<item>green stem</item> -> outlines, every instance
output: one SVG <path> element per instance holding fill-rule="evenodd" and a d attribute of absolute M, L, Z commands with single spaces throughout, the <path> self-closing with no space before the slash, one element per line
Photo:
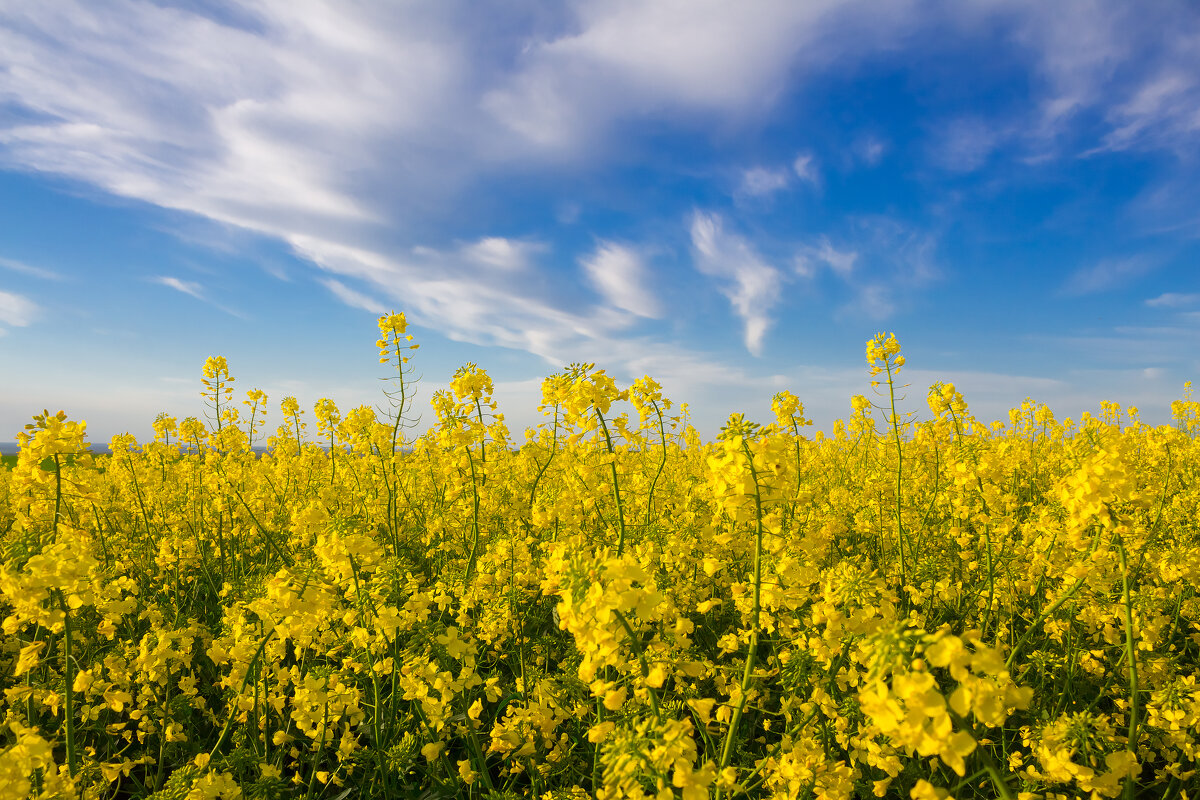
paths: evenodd
<path fill-rule="evenodd" d="M 75 738 L 74 699 L 74 692 L 73 688 L 74 676 L 72 647 L 73 643 L 73 636 L 71 621 L 71 614 L 63 592 L 58 591 L 59 599 L 64 615 L 64 650 L 65 666 L 64 670 L 65 692 L 65 735 L 69 774 L 74 779 L 78 773 L 78 757 Z"/>
<path fill-rule="evenodd" d="M 479 768 L 477 771 L 488 791 L 490 795 L 495 793 L 495 789 L 487 766 L 486 757 L 482 750 L 477 738 L 473 720 L 468 717 L 467 723 L 468 735 L 467 740 L 468 748 L 471 752 L 472 760 L 477 762 Z"/>
<path fill-rule="evenodd" d="M 529 505 L 530 521 L 532 521 L 532 517 L 537 490 L 542 479 L 550 464 L 553 460 L 557 452 L 557 433 L 559 422 L 559 408 L 556 404 L 552 436 L 551 450 L 546 462 L 540 467 L 530 489 Z"/>
<path fill-rule="evenodd" d="M 657 416 L 662 454 L 656 473 L 651 483 L 647 496 L 646 516 L 643 525 L 643 529 L 648 529 L 650 523 L 653 506 L 653 499 L 658 481 L 664 469 L 667 459 L 667 444 L 662 413 L 656 401 L 651 401 Z"/>
<path fill-rule="evenodd" d="M 981 625 L 981 634 L 986 635 L 987 628 L 992 612 L 992 608 L 994 601 L 994 571 L 993 548 L 989 522 L 984 527 L 984 531 L 986 543 L 987 566 L 988 580 L 988 601 Z"/>
<path fill-rule="evenodd" d="M 481 471 L 483 475 L 481 483 L 486 484 L 487 473 L 486 468 L 487 461 L 486 456 L 486 439 L 482 408 L 480 398 L 475 396 L 475 404 L 477 412 L 477 419 L 481 430 L 480 437 Z"/>
<path fill-rule="evenodd" d="M 473 502 L 472 513 L 472 541 L 464 581 L 464 586 L 470 582 L 475 569 L 480 535 L 479 518 L 480 504 L 479 487 L 474 460 L 469 447 L 465 447 L 470 467 L 471 474 Z"/>
<path fill-rule="evenodd" d="M 324 705 L 323 716 L 319 739 L 316 745 L 310 767 L 311 771 L 309 781 L 305 795 L 305 800 L 309 800 L 312 796 L 317 778 L 317 772 L 318 760 L 325 747 L 324 737 L 328 726 L 328 718 L 329 706 L 327 693 L 330 676 L 326 675 L 324 682 L 323 690 L 326 694 L 326 700 Z"/>
<path fill-rule="evenodd" d="M 897 534 L 897 542 L 900 559 L 900 577 L 902 586 L 906 583 L 905 535 L 902 519 L 902 486 L 903 450 L 896 408 L 895 387 L 891 363 L 885 360 L 885 366 L 887 370 L 891 420 L 896 448 L 897 458 L 896 481 L 896 499 L 895 514 Z"/>
<path fill-rule="evenodd" d="M 1021 648 L 1041 623 L 1060 608 L 1064 604 L 1086 583 L 1086 575 L 1077 580 L 1073 586 L 1053 604 L 1042 612 L 1029 626 L 1021 637 L 1013 646 L 1005 665 L 1006 670 L 1010 670 L 1015 659 Z M 1098 535 L 1094 538 L 1092 547 L 1089 552 L 1088 557 L 1095 551 L 1099 539 Z"/>
<path fill-rule="evenodd" d="M 1016 800 L 1009 785 L 1002 774 L 999 766 L 989 751 L 984 746 L 980 746 L 975 749 L 973 756 L 982 762 L 983 769 L 988 775 L 1002 800 Z M 949 713 L 952 720 L 961 728 L 970 732 L 977 740 L 979 737 L 971 724 L 950 709 Z"/>
<path fill-rule="evenodd" d="M 612 610 L 623 627 L 639 662 L 643 678 L 648 678 L 650 671 L 642 649 L 634 631 L 623 613 L 617 609 Z M 653 711 L 657 720 L 661 723 L 661 715 L 656 692 L 654 688 L 647 685 Z"/>
<path fill-rule="evenodd" d="M 734 740 L 745 706 L 756 659 L 759 640 L 761 604 L 761 570 L 764 532 L 763 527 L 761 494 L 753 461 L 753 456 L 744 437 L 742 443 L 754 484 L 754 494 L 756 513 L 756 525 L 751 635 L 750 645 L 746 660 L 737 704 L 732 715 L 722 750 L 718 771 L 719 774 L 727 767 L 732 756 Z M 718 784 L 715 796 L 717 800 L 722 800 L 722 787 Z"/>
<path fill-rule="evenodd" d="M 61 473 L 62 467 L 59 454 L 55 452 L 54 456 L 56 483 L 55 510 L 52 523 L 54 537 L 57 538 L 59 518 L 61 513 L 62 493 L 62 480 Z"/>
<path fill-rule="evenodd" d="M 622 555 L 626 536 L 626 532 L 622 501 L 620 493 L 618 476 L 616 466 L 616 457 L 611 437 L 606 422 L 602 413 L 596 408 L 596 413 L 603 431 L 610 459 L 609 463 L 612 476 L 614 495 L 618 513 L 619 535 L 617 553 L 618 557 Z"/>
<path fill-rule="evenodd" d="M 246 673 L 236 696 L 240 696 L 244 691 L 252 672 L 267 644 L 275 632 L 274 628 L 263 637 L 247 667 Z M 215 757 L 229 734 L 234 721 L 238 715 L 231 712 L 219 737 L 209 754 L 210 761 Z"/>
<path fill-rule="evenodd" d="M 1135 639 L 1131 605 L 1129 573 L 1127 562 L 1126 553 L 1121 536 L 1117 534 L 1116 539 L 1122 575 L 1123 604 L 1125 628 L 1126 652 L 1128 665 L 1130 700 L 1130 716 L 1127 748 L 1136 758 L 1139 722 L 1138 677 Z M 1135 787 L 1135 779 L 1131 774 L 1125 783 L 1124 791 L 1126 798 L 1132 798 Z"/>
<path fill-rule="evenodd" d="M 385 768 L 383 757 L 386 748 L 382 738 L 380 716 L 382 697 L 378 674 L 375 667 L 375 663 L 369 643 L 362 647 L 369 671 L 373 693 L 371 724 L 377 758 L 377 769 L 386 792 L 390 795 L 388 772 Z M 377 611 L 364 594 L 359 576 L 359 569 L 355 559 L 351 555 L 350 560 L 360 614 L 360 623 L 367 623 L 363 618 L 369 605 L 372 613 L 377 618 Z"/>

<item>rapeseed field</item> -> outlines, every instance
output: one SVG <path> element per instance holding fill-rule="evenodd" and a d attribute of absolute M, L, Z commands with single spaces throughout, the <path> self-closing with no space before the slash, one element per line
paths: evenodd
<path fill-rule="evenodd" d="M 980 423 L 952 384 L 934 384 L 920 413 L 896 406 L 905 362 L 896 338 L 881 334 L 866 344 L 868 390 L 828 435 L 813 432 L 796 395 L 778 393 L 768 425 L 732 416 L 716 441 L 703 444 L 686 413 L 648 376 L 624 388 L 592 364 L 575 364 L 542 383 L 543 424 L 517 438 L 506 427 L 486 371 L 467 364 L 432 402 L 437 422 L 424 433 L 414 429 L 413 343 L 402 313 L 380 317 L 379 359 L 392 378 L 380 410 L 282 400 L 283 424 L 268 436 L 264 392 L 236 395 L 226 360 L 212 357 L 202 370 L 208 420 L 158 418 L 153 442 L 114 436 L 109 456 L 88 455 L 85 423 L 47 412 L 32 420 L 15 467 L 0 472 L 0 710 L 0 798 L 658 798 L 1197 798 L 1200 784 L 1200 597 L 1200 404 L 1185 395 L 1168 426 L 1150 427 L 1112 403 L 1074 423 L 1028 401 L 1002 423 Z"/>

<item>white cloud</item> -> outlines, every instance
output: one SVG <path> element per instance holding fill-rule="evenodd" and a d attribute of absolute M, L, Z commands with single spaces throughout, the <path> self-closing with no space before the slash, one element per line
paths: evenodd
<path fill-rule="evenodd" d="M 1092 265 L 1080 268 L 1070 275 L 1062 287 L 1062 292 L 1067 295 L 1081 295 L 1101 292 L 1117 288 L 1132 281 L 1153 269 L 1157 264 L 1146 256 L 1137 255 L 1131 257 L 1103 259 Z"/>
<path fill-rule="evenodd" d="M 208 297 L 204 287 L 199 283 L 192 281 L 187 281 L 171 276 L 156 276 L 150 279 L 154 283 L 162 285 L 206 303 L 229 315 L 242 319 L 247 319 L 246 314 L 235 309 L 226 306 L 212 300 Z"/>
<path fill-rule="evenodd" d="M 1088 354 L 1103 353 L 1105 367 L 1140 372 L 1148 367 L 1166 367 L 1181 380 L 1194 378 L 1200 362 L 1196 357 L 1194 344 L 1200 334 L 1200 312 L 1184 312 L 1172 316 L 1173 324 L 1158 326 L 1117 326 L 1108 331 L 1095 334 L 1046 337 L 1038 346 L 1049 346 L 1083 363 L 1087 363 Z M 1122 389 L 1129 388 L 1115 384 Z"/>
<path fill-rule="evenodd" d="M 825 265 L 835 274 L 844 279 L 850 278 L 859 255 L 857 251 L 847 249 L 839 250 L 833 246 L 827 236 L 822 236 L 815 245 L 803 246 L 794 261 L 795 272 L 802 277 L 811 278 L 816 276 L 821 265 Z"/>
<path fill-rule="evenodd" d="M 879 215 L 854 218 L 851 223 L 847 237 L 853 241 L 859 254 L 858 266 L 869 259 L 872 263 L 873 274 L 886 283 L 902 291 L 911 291 L 934 282 L 941 277 L 943 271 L 936 258 L 938 235 L 935 231 L 920 228 L 897 218 Z"/>
<path fill-rule="evenodd" d="M 800 153 L 793 161 L 790 167 L 771 167 L 757 166 L 743 170 L 740 176 L 740 180 L 734 194 L 735 199 L 750 197 L 767 197 L 790 187 L 794 179 L 820 187 L 820 177 L 815 158 L 811 153 Z"/>
<path fill-rule="evenodd" d="M 979 168 L 1003 143 L 1020 140 L 1037 152 L 1061 148 L 1064 135 L 1090 112 L 1098 112 L 1106 124 L 1095 137 L 1100 148 L 1167 147 L 1183 153 L 1200 131 L 1200 118 L 1193 112 L 1200 100 L 1200 18 L 1176 5 L 1138 6 L 1089 0 L 1066 0 L 1052 4 L 1023 0 L 986 0 L 962 4 L 866 4 L 850 0 L 822 0 L 807 3 L 767 0 L 730 4 L 717 0 L 621 1 L 578 5 L 575 23 L 531 39 L 518 62 L 518 71 L 486 94 L 483 105 L 501 123 L 527 141 L 566 152 L 594 142 L 614 122 L 624 118 L 695 111 L 755 118 L 771 108 L 788 86 L 811 78 L 834 62 L 843 70 L 865 57 L 930 47 L 934 37 L 1007 35 L 1028 62 L 1033 108 L 1003 122 L 969 119 L 951 120 L 930 155 L 949 170 L 968 171 Z M 868 136 L 855 144 L 856 157 L 870 167 L 880 162 L 887 143 Z"/>
<path fill-rule="evenodd" d="M 1161 142 L 1166 138 L 1177 137 L 1191 140 L 1200 130 L 1200 115 L 1195 110 L 1200 99 L 1200 82 L 1195 75 L 1172 69 L 1151 78 L 1137 88 L 1127 100 L 1111 109 L 1108 115 L 1115 127 L 1104 138 L 1098 150 L 1124 150 Z M 1200 59 L 1200 46 L 1192 55 L 1194 59 Z"/>
<path fill-rule="evenodd" d="M 154 282 L 168 287 L 197 299 L 204 301 L 207 300 L 202 286 L 198 283 L 189 281 L 185 281 L 174 277 L 166 276 L 156 276 L 153 280 Z"/>
<path fill-rule="evenodd" d="M 973 33 L 1010 31 L 1033 65 L 1030 82 L 1038 105 L 1027 138 L 1039 146 L 1060 147 L 1072 122 L 1102 119 L 1093 142 L 1110 149 L 1169 147 L 1184 155 L 1195 137 L 1196 17 L 1176 6 L 1011 0 L 937 4 L 772 0 L 628 0 L 519 7 L 498 25 L 467 4 L 385 4 L 258 0 L 249 4 L 58 0 L 0 11 L 0 105 L 15 110 L 0 126 L 0 168 L 43 172 L 81 181 L 109 192 L 276 237 L 357 297 L 410 308 L 413 319 L 462 340 L 525 349 L 553 363 L 580 357 L 632 365 L 653 343 L 629 335 L 635 313 L 658 309 L 655 298 L 596 286 L 614 307 L 591 307 L 585 292 L 541 260 L 546 246 L 477 229 L 451 233 L 467 245 L 439 238 L 438 223 L 462 223 L 461 203 L 485 180 L 557 168 L 570 158 L 594 168 L 625 143 L 614 132 L 642 119 L 704 133 L 758 127 L 778 102 L 817 77 L 846 73 L 864 58 L 897 57 L 925 48 L 948 16 Z M 810 254 L 814 264 L 850 278 L 847 292 L 865 315 L 904 309 L 906 292 L 935 278 L 934 235 L 906 228 L 851 228 Z M 697 214 L 690 224 L 696 267 L 717 281 L 744 323 L 747 347 L 759 352 L 784 280 L 746 238 L 725 233 L 717 216 Z M 951 162 L 968 169 L 994 157 L 998 144 L 961 134 Z M 710 364 L 697 353 L 657 348 L 658 365 L 684 364 L 732 380 L 747 376 Z M 889 144 L 871 137 L 849 140 L 854 163 L 877 164 Z M 802 153 L 783 172 L 793 183 L 820 177 Z M 561 205 L 563 223 L 592 219 L 577 206 Z M 221 20 L 198 9 L 219 5 Z"/>
<path fill-rule="evenodd" d="M 754 0 L 733 4 L 718 0 L 582 3 L 516 15 L 498 32 L 493 26 L 463 24 L 461 5 L 444 3 L 433 9 L 394 4 L 342 4 L 261 0 L 238 13 L 241 24 L 172 5 L 120 0 L 103 9 L 82 0 L 64 0 L 0 14 L 0 94 L 31 113 L 26 121 L 0 132 L 9 165 L 69 175 L 124 195 L 270 232 L 327 230 L 332 223 L 406 225 L 417 231 L 433 207 L 445 207 L 479 172 L 518 161 L 595 153 L 619 122 L 632 117 L 677 120 L 681 112 L 718 114 L 729 123 L 763 117 L 783 95 L 833 65 L 844 69 L 864 58 L 925 46 L 920 34 L 948 20 L 968 32 L 995 31 L 1003 20 L 1039 72 L 1045 120 L 1031 135 L 1050 139 L 1079 108 L 1110 108 L 1114 147 L 1130 139 L 1132 129 L 1195 132 L 1196 20 L 1165 10 L 1144 12 L 1082 0 L 1047 5 L 1006 0 L 928 8 L 908 1 L 877 5 L 854 0 Z M 982 158 L 979 136 L 960 137 L 955 163 L 972 164 Z M 871 136 L 858 142 L 859 158 L 876 164 L 885 145 Z M 1153 35 L 1167 39 L 1163 54 L 1139 63 Z M 1134 75 L 1112 94 L 1109 80 L 1119 68 Z"/>
<path fill-rule="evenodd" d="M 810 153 L 800 153 L 794 159 L 792 165 L 792 170 L 796 177 L 802 181 L 816 185 L 820 184 L 820 177 L 815 156 Z"/>
<path fill-rule="evenodd" d="M 590 343 L 606 342 L 629 326 L 630 315 L 610 309 L 590 309 L 580 313 L 567 310 L 553 296 L 553 286 L 540 282 L 490 280 L 495 268 L 464 256 L 464 248 L 442 250 L 428 247 L 415 248 L 409 254 L 400 256 L 296 233 L 288 239 L 295 252 L 329 273 L 365 282 L 378 297 L 401 305 L 413 323 L 436 329 L 454 340 L 509 347 L 532 353 L 555 365 L 578 359 L 574 352 Z"/>
<path fill-rule="evenodd" d="M 653 293 L 647 288 L 647 271 L 641 255 L 630 247 L 602 240 L 591 255 L 580 261 L 590 282 L 613 306 L 643 317 L 654 318 L 661 315 L 659 304 Z"/>
<path fill-rule="evenodd" d="M 1005 120 L 952 119 L 929 154 L 947 170 L 970 171 L 979 168 L 1002 145 L 1019 139 L 1036 151 L 1060 148 L 1062 136 L 1088 112 L 1098 111 L 1107 123 L 1097 138 L 1102 149 L 1164 146 L 1183 152 L 1200 131 L 1200 118 L 1194 112 L 1200 97 L 1200 18 L 1172 5 L 1133 8 L 1126 4 L 1076 0 L 1048 4 L 1024 0 L 986 0 L 965 4 L 919 5 L 905 2 L 881 5 L 845 0 L 793 3 L 782 0 L 754 0 L 734 5 L 715 0 L 621 1 L 578 5 L 574 24 L 531 40 L 519 60 L 518 72 L 486 94 L 483 105 L 505 126 L 531 143 L 565 152 L 593 143 L 617 120 L 663 113 L 712 112 L 752 119 L 770 109 L 790 84 L 806 81 L 833 62 L 844 70 L 863 58 L 930 46 L 933 37 L 947 34 L 994 37 L 1003 30 L 1030 64 L 1033 110 Z M 867 137 L 855 143 L 855 156 L 870 167 L 878 164 L 888 146 L 877 137 Z"/>
<path fill-rule="evenodd" d="M 952 16 L 971 26 L 994 30 L 998 22 L 1012 26 L 1012 37 L 1032 58 L 1036 112 L 1026 125 L 1025 137 L 1034 147 L 1052 151 L 1061 149 L 1070 134 L 1083 130 L 1098 144 L 1087 152 L 1136 148 L 1165 148 L 1182 153 L 1194 146 L 1200 123 L 1194 111 L 1200 98 L 1200 76 L 1194 66 L 1200 59 L 1200 20 L 1186 4 L 1132 4 L 1081 0 L 1064 0 L 1051 4 L 1022 0 L 989 0 L 952 7 Z M 1092 129 L 1087 115 L 1098 112 L 1104 124 Z"/>
<path fill-rule="evenodd" d="M 531 255 L 545 248 L 537 244 L 493 236 L 483 238 L 462 248 L 462 256 L 475 263 L 505 271 L 518 271 L 529 267 Z"/>
<path fill-rule="evenodd" d="M 385 307 L 370 297 L 348 287 L 341 282 L 334 279 L 325 279 L 320 282 L 340 300 L 348 306 L 361 309 L 377 315 L 387 313 Z"/>
<path fill-rule="evenodd" d="M 839 315 L 846 316 L 865 317 L 872 320 L 881 321 L 888 318 L 896 311 L 896 307 L 891 288 L 880 284 L 868 284 L 856 288 L 855 297 L 839 309 Z"/>
<path fill-rule="evenodd" d="M 477 105 L 484 83 L 505 78 L 447 14 L 387 6 L 350 7 L 311 2 L 298 14 L 290 4 L 266 0 L 255 7 L 256 22 L 243 29 L 220 25 L 196 13 L 129 0 L 120 15 L 84 3 L 44 5 L 18 18 L 0 12 L 0 52 L 8 55 L 9 70 L 0 69 L 0 94 L 38 112 L 27 123 L 0 132 L 0 158 L 9 165 L 67 175 L 113 192 L 276 237 L 334 277 L 360 279 L 380 297 L 413 310 L 423 323 L 459 339 L 519 348 L 552 359 L 580 341 L 608 338 L 629 325 L 629 315 L 609 309 L 566 310 L 574 296 L 535 264 L 544 244 L 491 235 L 454 248 L 413 245 L 429 220 L 444 222 L 456 214 L 454 196 L 482 170 L 521 153 Z M 157 282 L 200 298 L 203 288 L 177 278 Z M 515 43 L 486 41 L 502 50 Z"/>
<path fill-rule="evenodd" d="M 724 232 L 721 217 L 696 211 L 693 215 L 690 227 L 695 267 L 704 274 L 719 280 L 720 288 L 744 323 L 744 344 L 752 354 L 761 355 L 764 336 L 772 322 L 769 311 L 778 303 L 782 279 L 780 272 L 766 263 L 747 240 L 737 235 Z"/>
<path fill-rule="evenodd" d="M 55 272 L 27 264 L 17 260 L 4 258 L 0 258 L 0 268 L 26 275 L 46 280 L 62 280 L 62 276 Z"/>
<path fill-rule="evenodd" d="M 69 0 L 23 10 L 20 16 L 0 12 L 1 95 L 31 111 L 30 120 L 0 131 L 0 152 L 6 165 L 67 175 L 112 192 L 272 234 L 299 228 L 319 231 L 382 220 L 378 199 L 396 183 L 407 187 L 400 204 L 420 205 L 457 180 L 454 159 L 421 157 L 433 150 L 453 150 L 463 118 L 464 93 L 451 90 L 463 57 L 434 20 L 404 18 L 398 11 L 376 8 L 343 9 L 320 3 L 306 3 L 303 13 L 274 0 L 259 3 L 253 29 L 220 24 L 192 11 L 127 0 L 117 10 Z M 404 157 L 381 158 L 392 147 Z M 447 109 L 448 98 L 455 98 L 459 109 Z"/>
<path fill-rule="evenodd" d="M 1200 304 L 1200 294 L 1193 294 L 1168 292 L 1146 300 L 1145 305 L 1152 307 L 1175 308 Z"/>
<path fill-rule="evenodd" d="M 31 324 L 38 315 L 39 307 L 33 301 L 21 295 L 0 290 L 0 323 L 15 327 L 25 327 Z"/>
<path fill-rule="evenodd" d="M 961 117 L 941 122 L 929 141 L 929 156 L 931 161 L 944 169 L 955 172 L 971 172 L 984 166 L 994 151 L 1010 136 L 1004 123 L 976 117 Z"/>
<path fill-rule="evenodd" d="M 938 279 L 943 272 L 936 259 L 937 235 L 897 219 L 885 216 L 852 217 L 835 236 L 823 235 L 798 246 L 793 262 L 794 273 L 803 278 L 814 279 L 825 269 L 840 280 L 842 295 L 848 298 L 836 308 L 838 317 L 862 317 L 877 321 L 885 319 L 908 307 L 916 293 Z"/>
<path fill-rule="evenodd" d="M 447 244 L 433 232 L 450 221 L 461 225 L 460 203 L 486 179 L 559 167 L 568 158 L 594 165 L 619 146 L 620 123 L 645 119 L 702 129 L 759 124 L 780 100 L 825 71 L 922 44 L 911 33 L 934 29 L 944 15 L 978 31 L 1004 17 L 1049 84 L 1042 90 L 1067 120 L 1077 107 L 1104 108 L 1108 58 L 1130 67 L 1132 49 L 1120 45 L 1123 24 L 1132 14 L 1077 5 L 1064 14 L 1031 2 L 932 9 L 910 2 L 752 0 L 734 5 L 720 0 L 617 0 L 524 11 L 502 25 L 464 24 L 461 4 L 345 4 L 259 0 L 235 13 L 205 16 L 203 6 L 117 0 L 102 7 L 84 0 L 61 0 L 0 12 L 0 99 L 17 111 L 0 128 L 0 167 L 62 175 L 122 196 L 194 214 L 283 240 L 330 275 L 415 310 L 429 325 L 460 339 L 522 348 L 549 359 L 574 347 L 628 340 L 632 308 L 587 308 L 577 285 L 558 285 L 550 268 L 538 263 L 545 246 L 474 229 L 466 245 Z M 743 238 L 719 233 L 719 220 L 698 216 L 691 226 L 698 267 L 719 279 L 745 326 L 747 347 L 760 349 L 783 278 Z M 1108 129 L 1160 118 L 1188 96 L 1183 25 L 1167 53 L 1123 88 Z M 931 257 L 915 240 L 886 267 L 863 268 L 875 251 L 850 236 L 831 244 L 838 254 L 858 253 L 854 276 L 887 287 L 896 307 L 903 307 L 902 286 L 929 280 Z M 812 160 L 801 152 L 791 164 L 748 185 L 761 188 L 818 177 Z M 696 222 L 718 229 L 712 244 L 741 266 L 727 269 L 700 252 Z M 875 164 L 886 145 L 870 137 L 855 144 L 859 159 Z M 1170 130 L 1188 130 L 1181 115 Z"/>
<path fill-rule="evenodd" d="M 743 171 L 736 194 L 740 196 L 761 197 L 773 194 L 788 187 L 790 180 L 789 171 L 782 169 L 771 169 L 763 167 L 755 167 Z"/>
<path fill-rule="evenodd" d="M 867 166 L 872 167 L 879 164 L 887 150 L 887 145 L 884 141 L 873 136 L 867 136 L 858 140 L 854 147 L 855 156 Z"/>
<path fill-rule="evenodd" d="M 519 58 L 519 72 L 484 96 L 483 106 L 514 133 L 539 146 L 567 150 L 592 140 L 615 120 L 635 116 L 688 111 L 758 116 L 772 107 L 796 73 L 813 71 L 840 57 L 859 58 L 917 24 L 909 2 L 870 6 L 871 14 L 860 13 L 862 3 L 826 0 L 798 3 L 787 0 L 753 0 L 732 4 L 719 0 L 619 0 L 607 3 L 578 3 L 574 24 L 531 41 Z"/>
<path fill-rule="evenodd" d="M 578 202 L 568 201 L 559 204 L 555 211 L 555 220 L 563 225 L 572 225 L 578 222 L 582 212 L 582 208 Z"/>
<path fill-rule="evenodd" d="M 0 11 L 0 95 L 31 111 L 20 125 L 0 130 L 0 163 L 68 176 L 112 192 L 278 238 L 346 287 L 369 286 L 363 295 L 412 309 L 413 318 L 456 339 L 523 349 L 550 360 L 574 360 L 574 349 L 625 339 L 634 314 L 661 313 L 650 297 L 624 293 L 616 309 L 580 307 L 584 293 L 538 262 L 547 246 L 518 238 L 486 236 L 458 246 L 424 243 L 432 223 L 460 222 L 456 200 L 481 174 L 516 161 L 547 156 L 497 122 L 483 100 L 494 88 L 522 86 L 532 62 L 525 58 L 514 73 L 512 60 L 530 30 L 497 39 L 492 31 L 463 26 L 454 8 L 418 12 L 407 6 L 343 6 L 309 1 L 300 13 L 283 0 L 264 0 L 252 8 L 253 24 L 230 26 L 180 8 L 123 0 L 120 13 L 68 0 L 15 15 Z M 557 31 L 607 26 L 604 9 L 584 10 L 581 26 L 550 14 L 545 38 L 528 40 L 531 53 L 561 38 Z M 715 35 L 728 13 L 716 7 L 694 23 Z M 161 284 L 200 297 L 203 287 L 175 278 Z M 693 68 L 708 69 L 685 50 L 675 54 Z M 580 97 L 550 98 L 570 113 Z M 759 82 L 774 74 L 764 66 L 746 73 Z M 577 66 L 592 63 L 584 52 L 607 34 L 581 49 Z M 754 24 L 762 30 L 772 26 L 760 13 Z M 637 36 L 660 35 L 644 26 Z M 731 83 L 725 99 L 740 94 Z"/>

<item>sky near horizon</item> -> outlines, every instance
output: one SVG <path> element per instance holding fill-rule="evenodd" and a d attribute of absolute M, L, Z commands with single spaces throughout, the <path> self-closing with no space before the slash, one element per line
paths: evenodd
<path fill-rule="evenodd" d="M 623 384 L 650 373 L 708 438 L 733 410 L 765 423 L 774 392 L 792 390 L 822 429 L 849 412 L 850 395 L 869 392 L 863 345 L 877 331 L 895 331 L 907 356 L 905 409 L 926 416 L 925 393 L 934 380 L 954 381 L 978 417 L 994 420 L 1029 396 L 1073 418 L 1107 400 L 1138 406 L 1145 421 L 1165 424 L 1185 382 L 1200 375 L 1200 11 L 1190 2 L 1017 1 L 923 2 L 616 0 L 609 2 L 318 2 L 314 0 L 46 0 L 0 3 L 0 440 L 8 441 L 43 407 L 87 420 L 93 442 L 127 431 L 149 439 L 155 414 L 201 415 L 200 370 L 208 355 L 225 355 L 240 391 L 262 387 L 273 409 L 288 394 L 308 408 L 327 395 L 343 409 L 381 402 L 375 319 L 384 310 L 405 311 L 417 343 L 424 428 L 430 396 L 467 360 L 488 369 L 514 434 L 539 421 L 540 380 L 570 362 L 593 361 Z"/>

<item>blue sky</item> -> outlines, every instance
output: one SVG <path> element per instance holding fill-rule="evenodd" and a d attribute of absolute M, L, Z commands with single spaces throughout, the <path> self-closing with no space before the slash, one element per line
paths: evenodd
<path fill-rule="evenodd" d="M 876 330 L 896 331 L 908 356 L 906 409 L 924 412 L 925 389 L 937 379 L 955 381 L 979 417 L 998 418 L 1028 395 L 1073 418 L 1105 399 L 1139 406 L 1146 421 L 1164 423 L 1184 381 L 1200 377 L 1200 17 L 1190 2 L 827 2 L 682 0 L 546 3 L 52 0 L 0 6 L 0 437 L 8 439 L 43 406 L 88 420 L 95 441 L 126 430 L 147 438 L 155 413 L 200 414 L 200 369 L 207 355 L 226 355 L 241 389 L 264 388 L 272 399 L 332 397 L 343 408 L 381 402 L 373 318 L 384 309 L 405 310 L 421 348 L 422 404 L 467 360 L 488 368 L 513 428 L 534 424 L 540 379 L 571 361 L 594 361 L 625 383 L 649 372 L 710 436 L 732 410 L 766 422 L 773 392 L 795 391 L 821 427 L 847 412 L 850 394 L 867 392 L 863 344 Z"/>

